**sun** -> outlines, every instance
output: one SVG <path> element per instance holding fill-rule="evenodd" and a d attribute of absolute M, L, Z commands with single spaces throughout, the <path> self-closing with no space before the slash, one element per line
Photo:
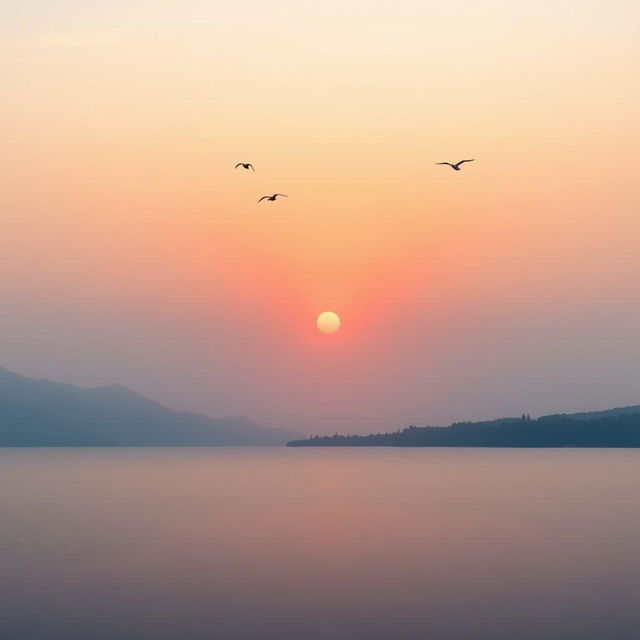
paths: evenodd
<path fill-rule="evenodd" d="M 317 326 L 320 331 L 327 334 L 335 333 L 340 327 L 341 322 L 339 316 L 335 312 L 329 311 L 323 311 L 317 318 Z"/>

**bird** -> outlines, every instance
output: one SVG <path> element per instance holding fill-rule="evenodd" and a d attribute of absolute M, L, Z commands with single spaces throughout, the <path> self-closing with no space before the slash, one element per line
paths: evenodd
<path fill-rule="evenodd" d="M 277 196 L 287 197 L 289 197 L 288 196 L 284 194 L 277 193 L 270 196 L 268 195 L 263 196 L 257 201 L 260 202 L 265 199 L 269 201 L 276 201 Z"/>
<path fill-rule="evenodd" d="M 445 162 L 440 162 L 435 164 L 442 165 L 447 165 L 449 166 L 456 171 L 460 171 L 460 165 L 466 162 L 471 162 L 475 160 L 473 159 L 465 159 L 467 160 L 462 160 L 454 164 L 453 163 Z"/>
<path fill-rule="evenodd" d="M 247 170 L 250 168 L 255 172 L 255 170 L 252 164 L 250 163 L 241 163 L 243 162 L 239 163 L 233 168 L 237 169 L 238 167 L 242 167 Z"/>

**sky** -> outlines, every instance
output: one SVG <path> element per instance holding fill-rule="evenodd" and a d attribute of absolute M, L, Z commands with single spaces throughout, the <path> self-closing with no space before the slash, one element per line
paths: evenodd
<path fill-rule="evenodd" d="M 172 407 L 219 415 L 245 415 L 263 423 L 313 433 L 359 433 L 471 419 L 597 409 L 640 403 L 640 118 L 640 3 L 625 0 L 483 1 L 380 0 L 323 1 L 13 0 L 3 3 L 0 27 L 0 213 L 2 217 L 0 287 L 0 364 L 18 373 L 88 386 L 121 383 Z M 317 331 L 316 316 L 327 309 L 340 315 L 341 329 L 330 336 Z M 435 162 L 476 158 L 457 172 Z M 276 191 L 290 197 L 257 204 L 258 197 Z M 239 162 L 252 162 L 256 173 L 232 168 Z"/>

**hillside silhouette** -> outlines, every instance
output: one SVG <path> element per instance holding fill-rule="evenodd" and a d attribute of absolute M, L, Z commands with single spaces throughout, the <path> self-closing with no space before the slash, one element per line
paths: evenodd
<path fill-rule="evenodd" d="M 447 427 L 410 427 L 393 432 L 360 436 L 352 435 L 314 436 L 308 439 L 291 441 L 287 446 L 382 446 L 415 447 L 634 447 L 640 447 L 640 405 L 595 412 L 547 415 L 534 419 L 525 414 L 518 418 L 507 418 L 490 421 L 455 423 Z"/>
<path fill-rule="evenodd" d="M 228 417 L 216 419 L 195 413 L 173 410 L 119 385 L 89 388 L 24 377 L 0 367 L 0 446 L 166 446 L 281 445 L 299 434 L 277 429 L 269 429 L 243 417 Z"/>

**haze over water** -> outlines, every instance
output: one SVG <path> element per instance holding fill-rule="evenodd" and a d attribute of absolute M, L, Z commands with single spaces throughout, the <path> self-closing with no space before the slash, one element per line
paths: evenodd
<path fill-rule="evenodd" d="M 636 498 L 640 479 L 640 452 L 633 450 L 350 449 L 218 449 L 0 450 L 0 637 L 38 639 L 287 638 L 572 639 L 637 638 L 640 632 L 640 554 L 640 506 Z"/>

